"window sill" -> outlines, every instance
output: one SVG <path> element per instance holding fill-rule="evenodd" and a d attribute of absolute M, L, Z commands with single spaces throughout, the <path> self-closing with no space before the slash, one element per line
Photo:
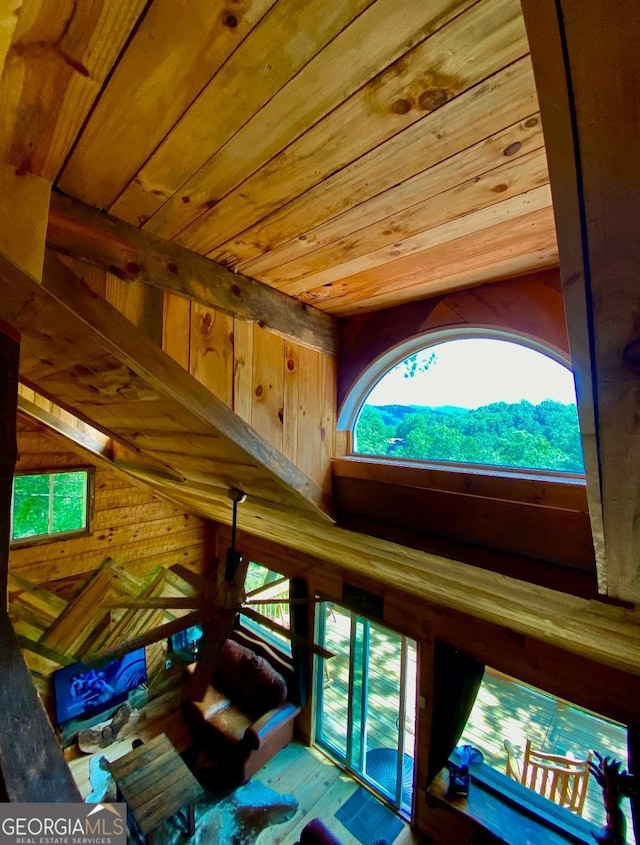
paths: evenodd
<path fill-rule="evenodd" d="M 451 798 L 447 797 L 448 777 L 445 769 L 437 776 L 427 793 L 427 804 L 432 807 L 445 805 L 453 811 L 460 813 L 507 845 L 593 845 L 591 833 L 595 826 L 565 809 L 556 805 L 488 766 L 482 764 L 473 767 L 471 777 L 472 781 L 468 798 Z"/>

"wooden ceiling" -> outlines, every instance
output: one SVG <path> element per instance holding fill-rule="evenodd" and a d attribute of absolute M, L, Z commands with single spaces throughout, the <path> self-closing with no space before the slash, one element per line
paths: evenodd
<path fill-rule="evenodd" d="M 336 316 L 348 315 L 557 264 L 557 249 L 543 138 L 520 0 L 225 0 L 98 0 L 92 3 L 23 1 L 0 82 L 0 143 L 10 164 L 54 181 L 62 192 Z"/>

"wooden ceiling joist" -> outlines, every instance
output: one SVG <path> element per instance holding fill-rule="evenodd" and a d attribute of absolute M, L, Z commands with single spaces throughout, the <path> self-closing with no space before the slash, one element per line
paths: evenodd
<path fill-rule="evenodd" d="M 3 287 L 0 318 L 22 333 L 21 378 L 46 396 L 144 457 L 160 464 L 188 496 L 192 476 L 215 498 L 222 502 L 234 486 L 249 493 L 249 506 L 261 499 L 273 502 L 278 508 L 293 513 L 300 510 L 324 521 L 328 519 L 324 493 L 301 471 L 142 334 L 136 332 L 123 316 L 91 291 L 52 254 L 47 254 L 41 285 L 0 255 L 0 276 Z M 216 457 L 196 472 L 192 463 L 203 457 L 197 449 L 201 436 L 209 436 Z M 155 430 L 154 446 L 149 455 L 134 445 L 135 434 Z M 162 451 L 162 432 L 183 437 L 182 452 Z M 195 452 L 191 453 L 190 442 L 196 443 Z"/>
<path fill-rule="evenodd" d="M 329 354 L 337 354 L 337 329 L 332 317 L 296 301 L 278 291 L 245 276 L 234 273 L 223 266 L 80 202 L 53 192 L 47 232 L 47 245 L 55 251 L 95 263 L 126 281 L 141 281 L 152 286 L 217 309 L 232 316 L 258 323 L 263 328 Z"/>
<path fill-rule="evenodd" d="M 595 545 L 600 592 L 631 602 L 640 601 L 640 436 L 638 428 L 638 408 L 640 404 L 640 310 L 638 292 L 640 265 L 637 206 L 640 187 L 640 116 L 637 105 L 640 88 L 640 66 L 637 55 L 640 25 L 635 4 L 629 1 L 587 0 L 579 4 L 564 0 L 525 0 L 523 5 L 539 95 L 551 180 L 562 278 L 573 367 L 575 373 L 592 531 Z"/>

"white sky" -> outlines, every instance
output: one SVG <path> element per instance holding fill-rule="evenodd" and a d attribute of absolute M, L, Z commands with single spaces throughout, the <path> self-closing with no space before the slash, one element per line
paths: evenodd
<path fill-rule="evenodd" d="M 425 360 L 434 351 L 437 359 L 426 372 L 417 372 L 413 378 L 404 378 L 404 368 L 396 367 L 380 380 L 369 396 L 366 405 L 424 405 L 435 407 L 446 405 L 474 408 L 496 402 L 516 403 L 526 399 L 536 405 L 548 398 L 566 404 L 576 404 L 573 374 L 565 367 L 537 351 L 506 341 L 487 339 L 463 339 L 445 342 L 429 348 L 425 353 L 419 353 L 418 360 Z"/>

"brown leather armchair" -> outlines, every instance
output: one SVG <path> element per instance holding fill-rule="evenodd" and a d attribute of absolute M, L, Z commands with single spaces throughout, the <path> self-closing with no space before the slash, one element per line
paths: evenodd
<path fill-rule="evenodd" d="M 294 721 L 300 710 L 290 699 L 289 686 L 284 676 L 273 667 L 272 661 L 229 638 L 225 643 L 220 653 L 215 671 L 202 699 L 197 701 L 190 697 L 188 678 L 196 664 L 187 668 L 187 677 L 182 702 L 182 712 L 207 752 L 218 762 L 228 776 L 229 783 L 244 783 L 293 738 Z"/>

